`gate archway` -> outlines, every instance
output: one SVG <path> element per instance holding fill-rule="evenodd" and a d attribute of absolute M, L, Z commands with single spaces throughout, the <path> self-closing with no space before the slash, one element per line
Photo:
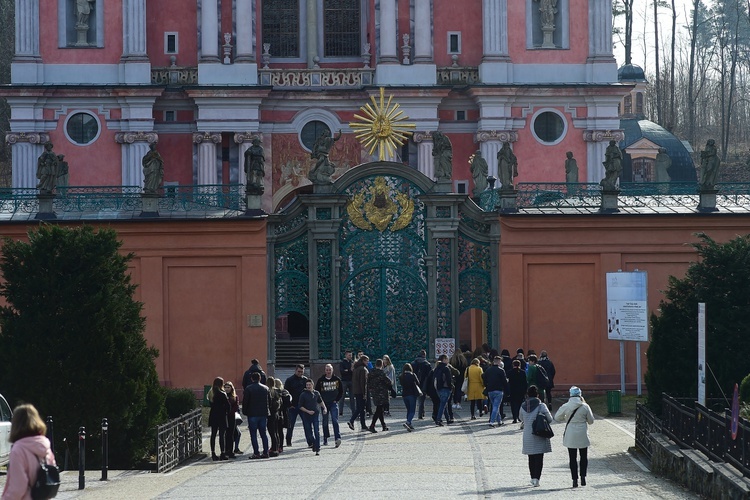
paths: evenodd
<path fill-rule="evenodd" d="M 390 355 L 396 365 L 411 360 L 421 348 L 434 356 L 435 338 L 454 338 L 458 347 L 460 314 L 471 309 L 483 313 L 481 338 L 491 345 L 497 345 L 498 330 L 497 265 L 499 226 L 497 214 L 484 212 L 466 195 L 450 193 L 450 185 L 435 182 L 413 169 L 389 162 L 375 162 L 353 168 L 330 186 L 317 186 L 314 194 L 300 194 L 283 213 L 269 216 L 270 317 L 275 319 L 291 312 L 303 313 L 309 321 L 309 357 L 298 361 L 316 364 L 340 359 L 345 349 L 362 350 L 372 356 Z M 279 352 L 274 321 L 269 321 L 269 359 L 278 365 Z"/>

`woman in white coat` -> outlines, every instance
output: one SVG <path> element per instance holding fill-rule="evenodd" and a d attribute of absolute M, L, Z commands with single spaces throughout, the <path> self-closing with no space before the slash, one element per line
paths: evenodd
<path fill-rule="evenodd" d="M 527 398 L 520 408 L 520 415 L 523 427 L 522 453 L 528 456 L 528 463 L 531 479 L 531 486 L 540 486 L 540 478 L 543 467 L 543 462 L 544 454 L 552 451 L 550 439 L 538 436 L 532 433 L 533 423 L 538 414 L 542 414 L 548 422 L 552 422 L 553 418 L 545 404 L 540 401 L 537 386 L 531 385 L 527 391 Z"/>
<path fill-rule="evenodd" d="M 594 423 L 594 417 L 591 409 L 582 397 L 581 388 L 574 386 L 569 389 L 570 400 L 559 408 L 555 415 L 555 420 L 561 422 L 567 422 L 562 442 L 569 452 L 569 464 L 572 476 L 573 488 L 578 487 L 578 474 L 577 451 L 580 455 L 580 471 L 581 485 L 585 487 L 588 461 L 587 456 L 587 449 L 590 444 L 587 426 Z"/>

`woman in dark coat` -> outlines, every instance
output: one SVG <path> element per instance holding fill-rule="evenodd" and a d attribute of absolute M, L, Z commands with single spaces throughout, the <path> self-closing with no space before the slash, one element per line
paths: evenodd
<path fill-rule="evenodd" d="M 519 411 L 527 390 L 527 384 L 526 373 L 521 368 L 521 361 L 516 359 L 512 363 L 512 368 L 508 374 L 509 388 L 509 397 L 513 421 L 512 423 L 517 423 L 519 419 Z"/>
<path fill-rule="evenodd" d="M 403 424 L 406 429 L 410 432 L 414 430 L 412 423 L 413 418 L 416 412 L 416 405 L 417 399 L 422 392 L 420 388 L 420 383 L 417 377 L 414 373 L 410 363 L 406 363 L 399 380 L 402 388 L 402 397 L 407 411 L 406 418 L 406 423 Z"/>
<path fill-rule="evenodd" d="M 225 447 L 226 453 L 229 458 L 235 458 L 235 454 L 242 453 L 239 449 L 239 434 L 238 425 L 235 419 L 235 415 L 239 414 L 240 406 L 232 381 L 227 381 L 223 386 L 228 398 L 230 406 L 227 429 L 225 433 Z"/>
<path fill-rule="evenodd" d="M 367 384 L 372 400 L 376 407 L 369 430 L 373 433 L 377 432 L 375 428 L 375 423 L 379 418 L 382 425 L 382 430 L 385 431 L 389 429 L 385 423 L 384 416 L 385 405 L 389 402 L 390 393 L 393 389 L 391 381 L 383 370 L 383 363 L 382 359 L 377 359 L 375 365 L 375 369 L 369 372 L 368 377 Z"/>
<path fill-rule="evenodd" d="M 531 479 L 531 485 L 536 487 L 540 486 L 540 479 L 543 467 L 544 454 L 552 451 L 550 438 L 541 437 L 533 434 L 533 423 L 538 414 L 542 414 L 549 424 L 554 420 L 545 404 L 540 401 L 538 391 L 536 385 L 531 385 L 527 391 L 528 398 L 521 408 L 521 415 L 523 423 L 523 428 L 522 453 L 528 456 L 528 463 Z"/>
<path fill-rule="evenodd" d="M 216 377 L 208 396 L 211 406 L 209 416 L 209 425 L 211 429 L 210 443 L 213 461 L 222 460 L 229 460 L 225 452 L 225 436 L 228 424 L 230 405 L 228 397 L 224 390 L 224 379 L 220 377 Z M 215 455 L 215 447 L 217 435 L 218 434 L 220 449 L 220 456 Z"/>

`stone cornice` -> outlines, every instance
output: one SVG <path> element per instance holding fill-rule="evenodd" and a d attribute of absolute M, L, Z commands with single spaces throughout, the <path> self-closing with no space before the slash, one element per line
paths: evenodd
<path fill-rule="evenodd" d="M 492 141 L 508 142 L 512 143 L 518 141 L 518 132 L 511 130 L 483 130 L 477 132 L 475 135 L 475 142 L 479 143 L 483 142 Z"/>
<path fill-rule="evenodd" d="M 583 132 L 583 140 L 586 142 L 600 142 L 613 140 L 617 142 L 624 140 L 624 130 L 587 130 Z"/>
<path fill-rule="evenodd" d="M 198 132 L 193 134 L 193 143 L 198 144 L 205 142 L 212 142 L 215 144 L 221 143 L 221 134 L 216 132 Z"/>
<path fill-rule="evenodd" d="M 5 140 L 7 144 L 25 143 L 38 144 L 43 144 L 50 141 L 49 134 L 45 133 L 29 132 L 10 132 L 5 134 Z"/>
<path fill-rule="evenodd" d="M 136 142 L 147 142 L 148 144 L 157 143 L 158 141 L 158 134 L 154 132 L 144 132 L 119 132 L 115 134 L 114 138 L 116 143 L 121 144 L 132 144 Z"/>

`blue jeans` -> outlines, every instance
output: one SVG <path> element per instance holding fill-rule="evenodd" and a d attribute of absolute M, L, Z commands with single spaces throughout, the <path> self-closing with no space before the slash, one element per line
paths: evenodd
<path fill-rule="evenodd" d="M 441 421 L 445 410 L 446 405 L 450 397 L 451 393 L 451 389 L 447 388 L 438 390 L 439 402 L 439 406 L 437 416 L 437 421 Z"/>
<path fill-rule="evenodd" d="M 259 455 L 258 433 L 260 433 L 263 446 L 263 455 L 268 453 L 267 421 L 267 417 L 248 417 L 248 425 L 254 454 Z"/>
<path fill-rule="evenodd" d="M 300 413 L 297 407 L 291 406 L 288 410 L 288 427 L 286 439 L 288 446 L 291 446 L 293 431 L 294 427 L 296 423 L 297 417 Z"/>
<path fill-rule="evenodd" d="M 326 441 L 330 437 L 329 426 L 328 427 L 329 417 L 332 423 L 334 438 L 337 439 L 341 439 L 338 420 L 339 414 L 338 403 L 334 401 L 326 404 L 327 408 L 327 413 L 323 415 L 323 436 Z"/>
<path fill-rule="evenodd" d="M 488 394 L 492 407 L 489 423 L 495 422 L 499 423 L 502 421 L 501 412 L 500 412 L 504 394 L 503 391 L 490 391 Z"/>
<path fill-rule="evenodd" d="M 403 400 L 407 411 L 406 420 L 407 424 L 411 425 L 414 416 L 416 411 L 416 406 L 417 396 L 413 395 L 408 396 L 403 396 Z"/>
<path fill-rule="evenodd" d="M 313 451 L 318 452 L 320 449 L 319 420 L 319 414 L 309 415 L 305 413 L 299 413 L 302 419 L 303 427 L 308 444 L 313 443 Z"/>

